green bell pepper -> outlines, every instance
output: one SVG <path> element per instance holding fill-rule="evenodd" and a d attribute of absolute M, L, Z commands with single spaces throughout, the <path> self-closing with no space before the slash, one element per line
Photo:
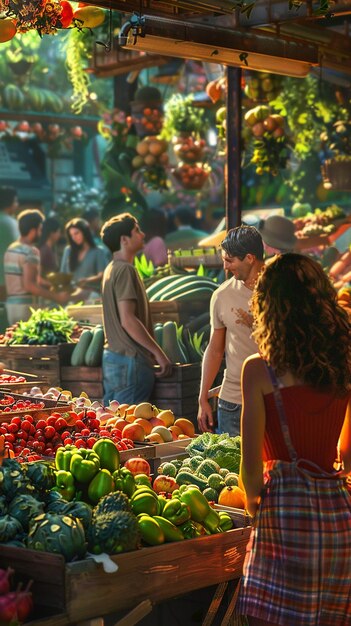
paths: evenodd
<path fill-rule="evenodd" d="M 102 438 L 97 441 L 93 446 L 92 450 L 97 454 L 100 460 L 100 468 L 109 470 L 112 473 L 120 468 L 120 457 L 119 452 L 114 442 L 110 439 L 106 438 Z"/>
<path fill-rule="evenodd" d="M 95 475 L 96 475 L 100 468 L 100 460 L 97 454 L 93 451 L 89 449 L 80 448 L 77 452 L 72 455 L 70 466 L 70 470 L 75 479 L 79 482 L 84 483 L 89 483 Z"/>
<path fill-rule="evenodd" d="M 70 465 L 71 459 L 74 453 L 78 452 L 78 448 L 76 446 L 69 444 L 65 446 L 60 446 L 57 450 L 55 456 L 55 465 L 57 470 L 61 470 L 68 471 L 70 470 Z"/>
<path fill-rule="evenodd" d="M 233 528 L 234 525 L 232 520 L 230 516 L 227 512 L 223 511 L 219 511 L 219 516 L 220 520 L 219 524 L 220 528 L 224 531 L 227 531 Z"/>
<path fill-rule="evenodd" d="M 202 535 L 203 533 L 199 531 L 194 522 L 190 519 L 189 519 L 178 527 L 181 531 L 182 532 L 185 539 L 190 539 L 198 537 Z"/>
<path fill-rule="evenodd" d="M 93 504 L 97 504 L 100 499 L 105 495 L 114 491 L 114 487 L 115 487 L 112 475 L 107 469 L 100 469 L 96 475 L 92 479 L 88 487 L 88 498 Z"/>
<path fill-rule="evenodd" d="M 163 510 L 165 506 L 169 501 L 166 497 L 162 495 L 158 495 L 159 510 L 158 511 L 159 515 L 161 515 L 163 514 Z"/>
<path fill-rule="evenodd" d="M 72 474 L 68 471 L 62 470 L 58 470 L 56 473 L 56 484 L 55 491 L 58 491 L 65 500 L 70 501 L 74 498 L 75 492 L 75 487 L 74 478 Z"/>
<path fill-rule="evenodd" d="M 148 515 L 142 515 L 138 517 L 138 524 L 141 536 L 144 543 L 154 546 L 163 544 L 165 541 L 165 535 L 159 523 L 152 517 Z"/>
<path fill-rule="evenodd" d="M 135 490 L 135 480 L 133 475 L 131 471 L 123 467 L 113 472 L 113 477 L 115 484 L 115 489 L 123 492 L 130 498 L 133 494 Z"/>
<path fill-rule="evenodd" d="M 162 512 L 162 516 L 177 526 L 185 522 L 190 519 L 191 515 L 189 506 L 185 503 L 180 500 L 176 499 L 170 499 L 165 505 Z"/>
<path fill-rule="evenodd" d="M 147 490 L 139 491 L 137 490 L 133 495 L 131 499 L 132 512 L 136 515 L 140 513 L 145 513 L 151 516 L 157 515 L 159 511 L 159 505 L 157 495 Z"/>
<path fill-rule="evenodd" d="M 186 489 L 181 490 L 180 501 L 185 503 L 189 507 L 191 515 L 191 520 L 198 522 L 203 522 L 212 510 L 206 498 L 197 487 L 190 485 L 182 485 Z"/>
<path fill-rule="evenodd" d="M 209 507 L 210 509 L 206 517 L 202 521 L 203 526 L 204 524 L 205 529 L 209 531 L 212 534 L 218 533 L 223 531 L 220 527 L 220 518 L 218 512 L 213 509 L 214 508 Z"/>
<path fill-rule="evenodd" d="M 181 530 L 169 520 L 163 517 L 159 516 L 154 516 L 153 519 L 157 521 L 164 533 L 165 538 L 166 542 L 169 541 L 171 542 L 184 540 L 184 536 Z"/>

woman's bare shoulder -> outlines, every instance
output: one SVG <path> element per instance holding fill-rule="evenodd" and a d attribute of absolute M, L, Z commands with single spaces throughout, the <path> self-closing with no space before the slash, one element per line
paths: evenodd
<path fill-rule="evenodd" d="M 243 376 L 248 377 L 257 384 L 262 383 L 265 387 L 269 379 L 267 372 L 266 365 L 264 360 L 259 354 L 255 354 L 246 358 L 244 362 L 243 369 Z"/>

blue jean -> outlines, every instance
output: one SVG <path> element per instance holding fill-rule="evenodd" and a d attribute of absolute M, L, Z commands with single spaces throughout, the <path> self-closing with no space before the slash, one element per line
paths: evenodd
<path fill-rule="evenodd" d="M 137 404 L 143 401 L 148 401 L 152 393 L 155 380 L 155 376 L 153 368 L 143 357 L 139 355 L 132 357 L 114 352 L 104 349 L 102 364 L 103 372 L 104 398 L 104 405 L 107 406 L 110 400 L 116 400 L 120 403 Z"/>
<path fill-rule="evenodd" d="M 219 398 L 217 408 L 217 420 L 218 424 L 217 429 L 219 433 L 229 433 L 230 436 L 236 436 L 240 434 L 240 420 L 242 404 L 232 403 Z"/>

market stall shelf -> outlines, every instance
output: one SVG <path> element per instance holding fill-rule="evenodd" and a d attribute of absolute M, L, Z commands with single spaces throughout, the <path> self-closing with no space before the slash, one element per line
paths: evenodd
<path fill-rule="evenodd" d="M 56 345 L 20 345 L 0 346 L 0 361 L 4 362 L 9 369 L 26 372 L 37 375 L 40 379 L 44 381 L 46 387 L 56 386 L 60 385 L 60 371 L 61 365 L 69 365 L 71 356 L 75 343 L 64 343 Z"/>
<path fill-rule="evenodd" d="M 16 574 L 23 581 L 33 579 L 33 593 L 35 606 L 42 608 L 41 616 L 57 614 L 61 614 L 62 626 L 82 620 L 111 614 L 115 612 L 134 608 L 140 602 L 147 599 L 156 604 L 175 596 L 237 578 L 241 575 L 246 546 L 250 533 L 250 527 L 239 528 L 218 534 L 155 547 L 151 547 L 112 556 L 111 560 L 119 566 L 115 573 L 105 573 L 101 565 L 90 559 L 65 564 L 63 557 L 42 552 L 2 546 L 0 550 L 0 566 L 5 568 L 10 565 L 15 568 Z M 66 616 L 66 623 L 62 614 Z"/>
<path fill-rule="evenodd" d="M 77 367 L 71 366 L 63 366 L 60 371 L 61 387 L 70 391 L 73 396 L 79 396 L 82 391 L 88 394 L 90 399 L 102 401 L 103 395 L 102 372 L 102 367 L 91 367 L 81 366 Z"/>

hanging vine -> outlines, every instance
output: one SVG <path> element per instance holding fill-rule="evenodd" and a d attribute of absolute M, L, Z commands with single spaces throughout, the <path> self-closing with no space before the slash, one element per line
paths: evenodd
<path fill-rule="evenodd" d="M 69 78 L 71 82 L 73 91 L 71 108 L 75 114 L 80 114 L 83 108 L 87 103 L 89 99 L 89 92 L 90 78 L 86 71 L 86 63 L 89 56 L 89 49 L 91 46 L 90 42 L 87 38 L 87 33 L 77 29 L 71 29 L 65 41 L 66 65 Z"/>

